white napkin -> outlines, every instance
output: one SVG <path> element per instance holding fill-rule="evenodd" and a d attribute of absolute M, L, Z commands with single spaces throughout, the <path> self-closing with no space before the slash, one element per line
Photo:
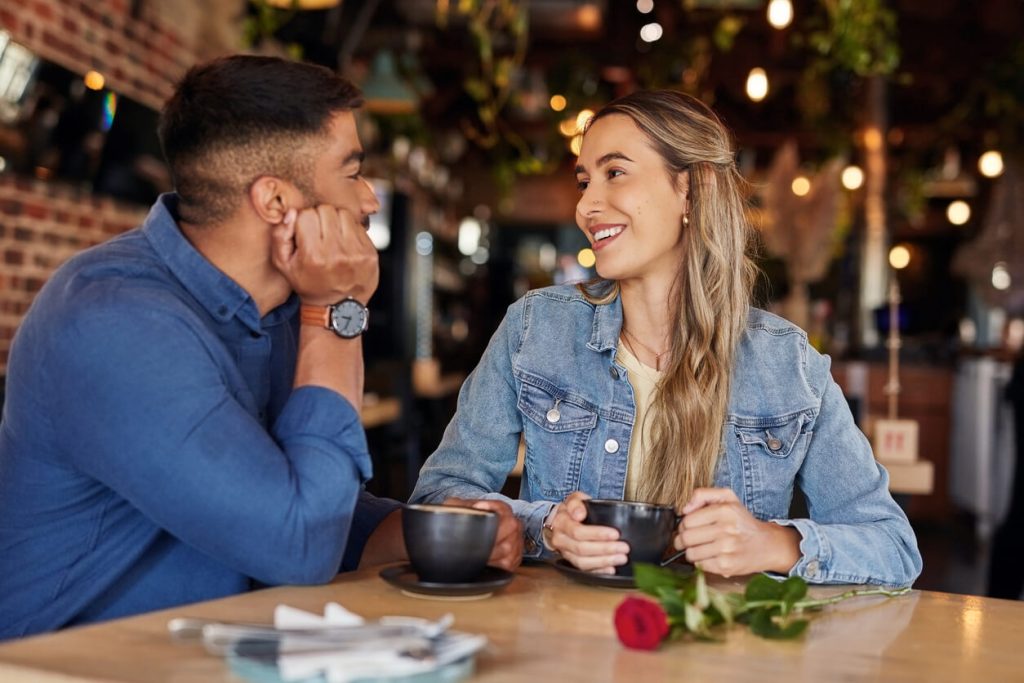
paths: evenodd
<path fill-rule="evenodd" d="M 328 683 L 347 683 L 358 679 L 371 677 L 382 678 L 407 676 L 436 669 L 469 656 L 486 646 L 486 637 L 447 631 L 439 641 L 433 659 L 419 659 L 401 654 L 393 649 L 367 649 L 357 652 L 341 652 L 289 653 L 277 658 L 278 674 L 283 681 L 297 681 L 323 675 Z M 323 616 L 282 604 L 275 607 L 274 620 L 275 627 L 283 629 L 328 626 L 359 625 L 366 620 L 347 610 L 338 603 L 332 602 L 325 605 Z M 410 617 L 385 617 L 380 621 L 391 622 L 403 621 L 425 623 L 426 620 Z"/>

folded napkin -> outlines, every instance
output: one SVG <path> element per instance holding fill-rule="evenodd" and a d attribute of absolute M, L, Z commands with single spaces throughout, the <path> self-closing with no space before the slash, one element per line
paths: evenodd
<path fill-rule="evenodd" d="M 486 645 L 486 637 L 452 631 L 447 628 L 453 619 L 448 615 L 437 623 L 414 617 L 384 617 L 377 623 L 425 627 L 425 631 L 438 634 L 427 640 L 429 647 L 409 650 L 408 639 L 377 639 L 356 650 L 338 651 L 292 652 L 278 655 L 272 663 L 235 655 L 232 665 L 239 674 L 252 673 L 252 664 L 276 666 L 276 678 L 289 683 L 324 680 L 328 683 L 350 683 L 368 679 L 377 680 L 400 679 L 445 669 L 464 672 L 460 678 L 472 671 L 472 656 Z M 283 630 L 341 626 L 358 626 L 366 623 L 363 618 L 347 610 L 338 603 L 331 602 L 325 605 L 323 616 L 286 605 L 277 605 L 274 614 L 274 626 Z"/>

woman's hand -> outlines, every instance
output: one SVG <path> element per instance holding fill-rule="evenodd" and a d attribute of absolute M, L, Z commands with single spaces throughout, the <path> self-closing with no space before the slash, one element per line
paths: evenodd
<path fill-rule="evenodd" d="M 629 545 L 619 539 L 619 532 L 611 527 L 583 524 L 587 512 L 583 501 L 591 497 L 579 491 L 572 493 L 553 509 L 545 523 L 551 529 L 547 539 L 551 547 L 579 569 L 596 573 L 613 574 L 616 566 L 627 564 Z"/>
<path fill-rule="evenodd" d="M 498 528 L 494 545 L 488 564 L 510 571 L 514 571 L 521 564 L 524 544 L 522 524 L 515 516 L 510 506 L 502 501 L 486 499 L 463 499 L 451 497 L 443 502 L 447 505 L 453 505 L 491 511 L 497 513 L 499 520 Z"/>
<path fill-rule="evenodd" d="M 787 574 L 800 558 L 800 533 L 795 529 L 757 520 L 745 507 L 730 488 L 699 488 L 682 510 L 683 516 L 674 539 L 674 546 L 679 550 L 686 549 L 686 559 L 706 571 L 727 577 L 765 571 Z"/>

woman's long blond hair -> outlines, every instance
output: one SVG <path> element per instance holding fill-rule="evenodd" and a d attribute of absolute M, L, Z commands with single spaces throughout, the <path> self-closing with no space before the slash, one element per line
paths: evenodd
<path fill-rule="evenodd" d="M 721 448 L 727 411 L 735 349 L 745 328 L 757 268 L 748 254 L 752 232 L 745 214 L 744 182 L 735 166 L 730 134 L 716 115 L 700 101 L 676 91 L 638 91 L 609 103 L 592 118 L 590 123 L 613 114 L 627 115 L 645 133 L 651 146 L 660 154 L 672 179 L 685 170 L 689 173 L 688 188 L 689 220 L 682 230 L 683 258 L 669 304 L 672 310 L 672 332 L 670 358 L 651 405 L 651 441 L 643 465 L 638 495 L 641 500 L 672 504 L 680 508 L 689 500 L 694 488 L 711 485 Z M 606 283 L 580 287 L 595 304 L 613 300 L 618 294 L 618 283 Z"/>

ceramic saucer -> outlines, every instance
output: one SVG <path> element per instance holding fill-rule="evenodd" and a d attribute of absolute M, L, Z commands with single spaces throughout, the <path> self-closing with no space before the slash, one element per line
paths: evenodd
<path fill-rule="evenodd" d="M 556 570 L 574 580 L 585 584 L 605 587 L 629 589 L 636 588 L 633 575 L 601 574 L 580 570 L 566 560 L 560 559 L 552 563 Z M 692 572 L 692 565 L 679 563 L 667 565 L 667 568 L 685 575 Z"/>
<path fill-rule="evenodd" d="M 493 566 L 487 566 L 477 579 L 469 582 L 455 583 L 441 583 L 420 581 L 410 563 L 384 568 L 378 575 L 388 583 L 400 589 L 405 593 L 414 597 L 453 599 L 478 599 L 487 597 L 510 583 L 515 576 L 513 573 Z"/>

